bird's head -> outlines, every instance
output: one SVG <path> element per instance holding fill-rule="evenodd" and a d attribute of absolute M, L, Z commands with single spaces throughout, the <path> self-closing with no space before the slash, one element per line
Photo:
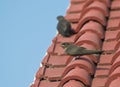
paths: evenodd
<path fill-rule="evenodd" d="M 66 42 L 62 43 L 61 42 L 61 47 L 65 49 L 66 48 L 70 45 L 72 45 L 72 43 Z"/>
<path fill-rule="evenodd" d="M 57 15 L 57 20 L 60 21 L 60 20 L 64 20 L 64 16 L 60 16 L 62 15 L 58 16 Z"/>

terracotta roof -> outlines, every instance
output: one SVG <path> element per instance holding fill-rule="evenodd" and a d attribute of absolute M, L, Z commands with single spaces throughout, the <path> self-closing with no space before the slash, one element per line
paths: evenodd
<path fill-rule="evenodd" d="M 66 12 L 65 18 L 70 21 L 73 29 L 75 30 L 76 34 L 68 38 L 63 37 L 59 34 L 56 35 L 47 51 L 47 55 L 43 58 L 42 65 L 38 70 L 36 73 L 34 82 L 33 83 L 30 87 L 119 87 L 120 83 L 120 41 L 119 43 L 120 35 L 120 0 L 70 0 L 70 5 Z M 82 46 L 92 50 L 99 49 L 101 49 L 105 51 L 103 54 L 99 55 L 87 55 L 76 57 L 70 56 L 65 54 L 63 49 L 60 47 L 60 43 L 65 42 L 71 42 L 78 45 L 82 45 Z"/>

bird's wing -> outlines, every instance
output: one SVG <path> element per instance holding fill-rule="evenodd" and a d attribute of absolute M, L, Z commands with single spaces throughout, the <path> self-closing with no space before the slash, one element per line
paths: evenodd
<path fill-rule="evenodd" d="M 67 28 L 67 27 L 66 23 L 62 23 L 62 26 L 65 31 Z"/>
<path fill-rule="evenodd" d="M 85 50 L 87 48 L 83 47 L 80 47 L 79 45 L 79 50 Z"/>
<path fill-rule="evenodd" d="M 59 32 L 62 32 L 60 31 L 65 32 L 67 28 L 66 24 L 60 21 L 57 25 L 57 28 Z"/>
<path fill-rule="evenodd" d="M 80 47 L 75 45 L 71 45 L 69 46 L 65 49 L 66 54 L 73 55 L 79 54 L 77 53 L 80 52 L 86 49 L 84 47 Z"/>
<path fill-rule="evenodd" d="M 57 25 L 57 29 L 59 33 L 63 36 L 70 36 L 71 34 L 71 26 L 69 22 L 62 20 L 63 21 L 59 21 Z"/>
<path fill-rule="evenodd" d="M 64 21 L 64 24 L 67 26 L 68 30 L 71 30 L 71 26 L 70 22 L 66 21 Z"/>

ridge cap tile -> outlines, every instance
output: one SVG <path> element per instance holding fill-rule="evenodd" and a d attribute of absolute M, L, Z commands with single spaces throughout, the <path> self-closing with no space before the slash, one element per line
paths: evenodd
<path fill-rule="evenodd" d="M 83 26 L 80 31 L 80 33 L 85 32 L 91 32 L 96 33 L 99 37 L 99 38 L 103 39 L 104 37 L 104 32 L 105 34 L 103 27 L 100 23 L 94 21 L 90 21 L 88 22 L 84 25 Z"/>
<path fill-rule="evenodd" d="M 60 87 L 62 87 L 67 81 L 72 80 L 78 80 L 85 84 L 85 85 L 89 87 L 91 84 L 91 78 L 88 72 L 85 70 L 78 67 L 74 68 L 76 69 L 73 69 L 70 71 L 68 73 L 62 80 L 59 86 Z"/>
<path fill-rule="evenodd" d="M 92 64 L 90 61 L 84 58 L 81 58 L 76 60 L 70 61 L 72 62 L 68 64 L 65 69 L 64 75 L 77 66 L 78 67 L 84 69 L 90 73 L 92 76 L 94 74 L 95 70 L 95 66 L 93 65 Z"/>
<path fill-rule="evenodd" d="M 88 11 L 88 13 L 87 11 L 85 15 L 81 16 L 78 24 L 79 25 L 78 28 L 81 29 L 83 25 L 89 21 L 93 20 L 99 23 L 104 26 L 106 26 L 106 19 L 104 15 L 101 11 L 92 9 Z M 82 15 L 82 14 L 81 13 L 81 15 Z"/>
<path fill-rule="evenodd" d="M 86 12 L 92 9 L 101 11 L 104 15 L 104 16 L 108 17 L 106 16 L 109 16 L 108 11 L 107 5 L 106 7 L 105 4 L 101 2 L 96 0 L 96 1 L 93 2 L 86 7 L 83 11 L 83 15 L 85 15 Z"/>
<path fill-rule="evenodd" d="M 102 42 L 98 36 L 97 35 L 97 34 L 90 32 L 85 32 L 85 33 L 80 36 L 80 37 L 76 42 L 76 44 L 80 44 L 80 45 L 84 43 L 90 44 L 96 47 L 96 49 L 101 49 Z"/>
<path fill-rule="evenodd" d="M 86 3 L 73 4 L 72 2 L 67 10 L 67 13 L 77 13 L 82 11 L 85 4 Z M 77 9 L 76 10 L 76 8 L 77 8 Z"/>

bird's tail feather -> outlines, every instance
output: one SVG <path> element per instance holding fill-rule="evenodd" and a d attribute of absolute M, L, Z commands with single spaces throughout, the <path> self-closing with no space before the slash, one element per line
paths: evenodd
<path fill-rule="evenodd" d="M 96 54 L 100 54 L 104 51 L 98 50 L 85 50 L 81 52 L 81 55 L 85 55 Z"/>

